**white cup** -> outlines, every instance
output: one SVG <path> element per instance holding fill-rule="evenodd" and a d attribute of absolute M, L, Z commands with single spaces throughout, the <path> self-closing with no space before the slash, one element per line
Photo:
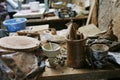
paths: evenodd
<path fill-rule="evenodd" d="M 39 11 L 40 7 L 39 6 L 39 2 L 35 1 L 34 2 L 30 2 L 29 4 L 30 6 L 30 10 L 34 12 L 35 12 Z"/>
<path fill-rule="evenodd" d="M 61 49 L 60 45 L 59 45 L 55 43 L 45 43 L 47 44 L 43 44 L 42 47 L 44 53 L 48 58 L 49 64 L 51 64 L 46 66 L 50 67 L 54 67 L 55 66 L 54 62 L 57 55 L 60 54 L 60 47 Z"/>
<path fill-rule="evenodd" d="M 42 47 L 44 54 L 50 58 L 55 58 L 57 54 L 58 55 L 60 52 L 60 47 L 61 49 L 60 45 L 59 45 L 55 43 L 46 43 L 45 45 L 44 43 Z"/>

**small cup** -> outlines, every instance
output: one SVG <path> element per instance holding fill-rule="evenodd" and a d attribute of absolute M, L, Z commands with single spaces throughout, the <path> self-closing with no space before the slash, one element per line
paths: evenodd
<path fill-rule="evenodd" d="M 109 47 L 107 45 L 103 44 L 93 44 L 91 47 L 92 53 L 95 60 L 102 60 L 104 57 L 105 59 L 108 54 Z"/>
<path fill-rule="evenodd" d="M 59 53 L 60 55 L 60 47 L 61 49 L 60 45 L 53 43 L 45 43 L 47 44 L 43 44 L 42 48 L 44 53 L 48 58 L 48 59 L 51 67 L 54 62 L 54 60 Z"/>
<path fill-rule="evenodd" d="M 93 63 L 97 68 L 103 68 L 106 64 L 107 66 L 107 58 L 109 47 L 107 45 L 103 44 L 93 44 L 92 46 L 91 44 L 91 48 L 90 46 L 92 57 L 91 55 Z"/>

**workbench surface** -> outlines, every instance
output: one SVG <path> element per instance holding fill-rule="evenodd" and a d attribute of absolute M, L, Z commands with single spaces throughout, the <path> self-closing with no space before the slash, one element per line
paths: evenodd
<path fill-rule="evenodd" d="M 58 69 L 46 68 L 45 71 L 38 79 L 43 80 L 86 80 L 90 79 L 88 80 L 99 79 L 109 79 L 113 78 L 120 77 L 120 68 L 116 67 L 118 68 L 115 67 L 112 67 L 104 69 L 75 69 L 67 67 L 62 67 Z"/>

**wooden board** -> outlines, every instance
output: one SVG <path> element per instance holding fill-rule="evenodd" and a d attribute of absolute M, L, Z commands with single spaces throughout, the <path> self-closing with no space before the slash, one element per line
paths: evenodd
<path fill-rule="evenodd" d="M 34 23 L 39 22 L 40 23 L 44 22 L 42 23 L 46 22 L 48 23 L 49 22 L 53 22 L 54 23 L 56 21 L 71 21 L 71 19 L 72 18 L 59 18 L 56 16 L 52 17 L 46 17 L 43 19 L 29 19 L 28 18 L 27 23 Z M 80 16 L 78 17 L 73 17 L 72 19 L 75 20 L 83 20 L 88 18 L 88 16 Z"/>
<path fill-rule="evenodd" d="M 100 69 L 75 69 L 67 67 L 63 67 L 61 68 L 56 69 L 46 68 L 45 72 L 36 80 L 95 80 L 104 79 L 108 79 L 113 78 L 120 77 L 119 73 L 120 75 L 120 68 L 114 68 Z"/>
<path fill-rule="evenodd" d="M 84 34 L 85 37 L 88 37 L 93 36 L 97 34 L 103 32 L 93 24 L 89 24 L 89 25 L 81 27 L 78 29 L 79 32 Z"/>
<path fill-rule="evenodd" d="M 30 30 L 36 32 L 34 31 L 38 32 L 46 30 L 50 29 L 49 28 L 49 24 L 44 24 L 46 25 L 38 25 L 32 26 L 28 26 L 28 30 L 29 28 Z"/>
<path fill-rule="evenodd" d="M 30 51 L 35 49 L 39 47 L 40 41 L 37 40 L 37 39 L 29 37 L 23 36 L 10 36 L 2 38 L 0 40 L 0 47 L 11 50 L 25 50 L 28 51 L 26 50 Z"/>

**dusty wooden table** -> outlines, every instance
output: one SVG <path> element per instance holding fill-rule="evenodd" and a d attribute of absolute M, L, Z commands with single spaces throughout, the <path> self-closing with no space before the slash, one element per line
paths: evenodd
<path fill-rule="evenodd" d="M 58 16 L 48 17 L 44 17 L 44 13 L 45 11 L 46 10 L 42 9 L 38 12 L 32 12 L 29 10 L 23 10 L 19 11 L 15 14 L 14 15 L 15 19 L 16 18 L 24 17 L 27 18 L 27 26 L 35 25 L 48 24 L 52 27 L 57 28 L 58 25 L 60 29 L 63 28 L 61 29 L 66 28 L 66 25 L 65 24 L 70 21 L 71 21 L 71 18 L 59 18 Z M 88 15 L 81 15 L 78 17 L 74 17 L 72 18 L 73 20 L 74 21 L 81 25 L 84 21 L 85 23 L 84 24 L 87 22 L 84 20 L 87 20 Z"/>
<path fill-rule="evenodd" d="M 29 23 L 42 22 L 57 21 L 64 21 L 62 20 L 66 21 L 70 21 L 71 19 L 72 18 L 60 18 L 56 16 L 53 17 L 46 17 L 42 19 L 28 19 L 27 23 L 28 22 Z M 87 19 L 88 16 L 81 16 L 79 17 L 73 17 L 72 19 L 74 20 L 78 20 Z"/>
<path fill-rule="evenodd" d="M 67 67 L 60 67 L 62 68 L 56 69 L 46 68 L 44 73 L 40 76 L 39 76 L 38 80 L 40 79 L 41 80 L 93 80 L 96 79 L 94 80 L 99 79 L 108 79 L 120 77 L 120 68 L 112 67 L 105 69 L 75 69 Z"/>
<path fill-rule="evenodd" d="M 57 29 L 58 30 L 67 28 L 66 23 L 70 22 L 71 20 L 71 18 L 59 18 L 56 16 L 52 17 L 46 17 L 42 19 L 37 19 L 39 18 L 34 19 L 36 18 L 32 19 L 27 19 L 27 26 L 36 25 L 38 25 L 49 24 L 50 28 L 54 28 L 53 27 Z M 86 22 L 88 16 L 79 16 L 81 17 L 76 17 L 72 18 L 74 22 L 75 22 L 80 26 L 84 25 Z"/>

